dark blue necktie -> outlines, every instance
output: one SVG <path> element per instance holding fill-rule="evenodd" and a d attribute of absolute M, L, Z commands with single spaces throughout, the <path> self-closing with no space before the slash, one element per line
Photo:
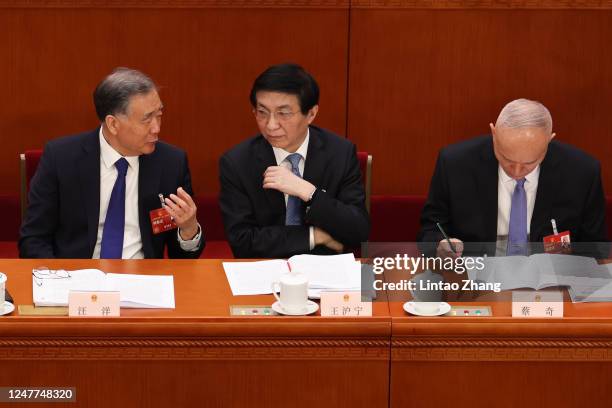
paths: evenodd
<path fill-rule="evenodd" d="M 516 186 L 512 195 L 511 207 L 509 225 L 507 255 L 527 255 L 527 204 L 526 193 L 524 188 L 525 178 L 516 180 Z"/>
<path fill-rule="evenodd" d="M 302 207 L 301 198 L 289 195 L 287 200 L 286 213 L 286 225 L 302 225 L 302 218 L 301 209 Z M 290 162 L 292 171 L 296 176 L 301 177 L 299 170 L 299 163 L 302 157 L 299 153 L 294 153 L 289 155 L 286 159 Z"/>
<path fill-rule="evenodd" d="M 123 247 L 125 219 L 125 203 L 126 181 L 126 175 L 128 167 L 128 163 L 125 158 L 121 158 L 115 162 L 118 173 L 111 195 L 105 220 L 102 238 L 100 259 L 121 259 Z"/>

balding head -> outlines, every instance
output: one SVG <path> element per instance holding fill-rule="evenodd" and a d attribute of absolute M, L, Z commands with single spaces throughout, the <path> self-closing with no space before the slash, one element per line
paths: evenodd
<path fill-rule="evenodd" d="M 537 167 L 545 157 L 548 145 L 554 136 L 552 132 L 552 119 L 550 113 L 546 107 L 538 102 L 525 99 L 517 99 L 507 104 L 500 113 L 495 126 L 490 124 L 493 137 L 495 155 L 501 166 L 507 175 L 515 179 L 520 179 L 524 177 Z"/>

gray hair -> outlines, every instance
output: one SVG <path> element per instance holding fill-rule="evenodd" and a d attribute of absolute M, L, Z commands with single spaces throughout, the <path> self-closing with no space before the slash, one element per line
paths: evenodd
<path fill-rule="evenodd" d="M 546 130 L 549 135 L 552 131 L 552 118 L 548 109 L 541 103 L 536 101 L 525 99 L 516 99 L 505 105 L 498 117 L 495 126 L 498 128 L 522 128 L 529 127 L 542 128 Z"/>
<path fill-rule="evenodd" d="M 115 69 L 105 78 L 98 84 L 93 94 L 93 98 L 96 111 L 98 118 L 103 122 L 107 115 L 126 114 L 130 98 L 135 95 L 145 94 L 158 89 L 153 80 L 143 73 L 133 69 L 120 67 Z"/>

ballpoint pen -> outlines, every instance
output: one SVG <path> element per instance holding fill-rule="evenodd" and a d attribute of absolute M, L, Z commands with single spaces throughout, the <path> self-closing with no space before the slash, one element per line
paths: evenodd
<path fill-rule="evenodd" d="M 558 235 L 558 232 L 556 223 L 555 219 L 551 219 L 552 228 L 553 232 L 554 235 Z"/>
<path fill-rule="evenodd" d="M 453 253 L 457 254 L 457 251 L 455 247 L 444 230 L 439 222 L 436 222 L 436 225 L 442 234 L 444 238 L 448 243 Z"/>

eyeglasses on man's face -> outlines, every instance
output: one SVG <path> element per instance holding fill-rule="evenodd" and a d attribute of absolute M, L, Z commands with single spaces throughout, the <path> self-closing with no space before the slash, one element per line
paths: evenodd
<path fill-rule="evenodd" d="M 284 109 L 273 112 L 271 112 L 263 108 L 259 107 L 259 108 L 254 109 L 255 116 L 258 121 L 267 122 L 272 117 L 274 117 L 276 121 L 281 122 L 287 122 L 298 112 Z"/>

